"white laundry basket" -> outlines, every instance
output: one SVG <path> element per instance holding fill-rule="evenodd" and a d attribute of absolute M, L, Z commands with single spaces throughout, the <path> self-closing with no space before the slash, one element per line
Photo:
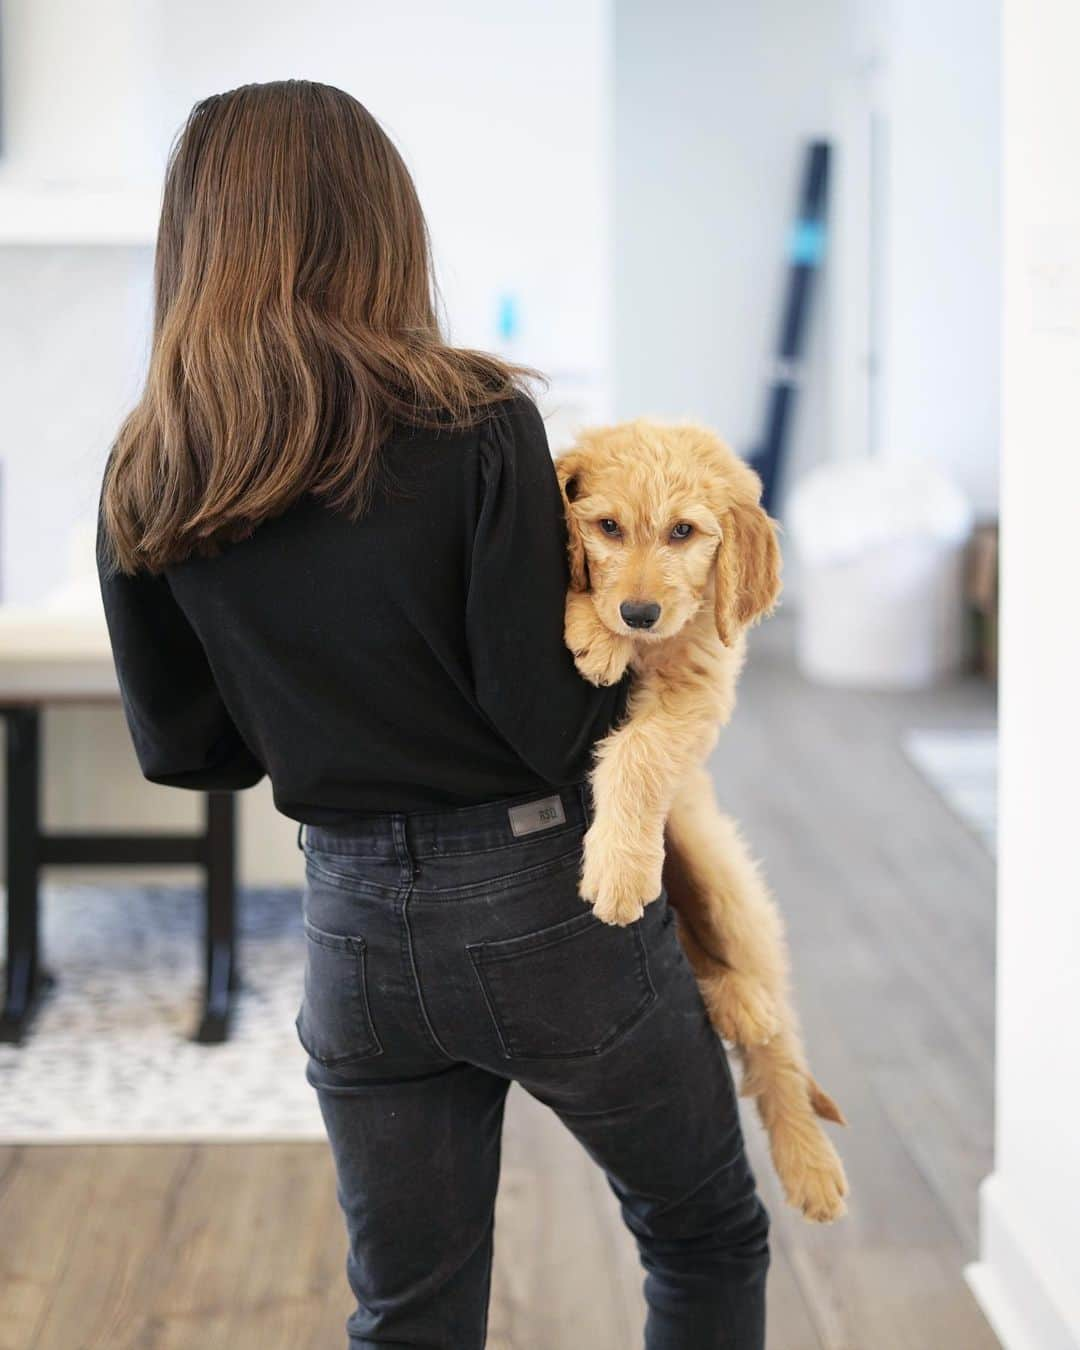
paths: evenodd
<path fill-rule="evenodd" d="M 973 522 L 971 508 L 961 492 L 937 468 L 922 461 L 874 460 L 823 465 L 809 473 L 793 491 L 787 513 L 789 531 L 801 565 L 798 605 L 797 659 L 805 675 L 823 683 L 881 689 L 923 687 L 961 668 L 968 652 L 968 628 L 964 597 L 964 558 Z"/>

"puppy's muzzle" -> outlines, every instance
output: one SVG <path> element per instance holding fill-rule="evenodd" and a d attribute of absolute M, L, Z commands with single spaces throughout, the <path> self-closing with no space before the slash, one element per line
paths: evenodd
<path fill-rule="evenodd" d="M 654 602 L 625 601 L 620 606 L 620 615 L 627 626 L 633 629 L 650 629 L 655 625 L 661 615 L 661 606 Z"/>

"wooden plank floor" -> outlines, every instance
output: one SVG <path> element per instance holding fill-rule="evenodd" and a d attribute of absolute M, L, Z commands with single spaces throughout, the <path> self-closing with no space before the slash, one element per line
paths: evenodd
<path fill-rule="evenodd" d="M 839 1136 L 854 1190 L 850 1218 L 830 1230 L 812 1229 L 782 1207 L 755 1124 L 747 1121 L 756 1170 L 774 1217 L 774 1262 L 770 1291 L 770 1350 L 991 1350 L 996 1344 L 961 1279 L 962 1266 L 975 1252 L 976 1186 L 991 1166 L 993 986 L 992 860 L 908 764 L 898 742 L 907 727 L 988 726 L 994 713 L 988 690 L 970 683 L 927 695 L 877 696 L 812 689 L 792 673 L 787 628 L 779 620 L 757 635 L 739 711 L 714 760 L 722 800 L 741 818 L 788 915 L 800 1002 L 815 1071 L 846 1109 L 853 1127 Z M 327 1150 L 321 1145 L 258 1145 L 0 1148 L 0 1350 L 317 1350 L 342 1345 L 348 1297 L 342 1272 L 343 1244 Z M 508 1114 L 489 1348 L 495 1350 L 624 1350 L 639 1343 L 642 1312 L 637 1261 L 604 1181 L 555 1121 L 517 1091 Z"/>

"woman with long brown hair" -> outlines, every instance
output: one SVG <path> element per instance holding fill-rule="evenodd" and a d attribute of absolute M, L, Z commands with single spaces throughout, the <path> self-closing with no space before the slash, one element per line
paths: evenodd
<path fill-rule="evenodd" d="M 305 995 L 296 1024 L 330 1138 L 349 1236 L 350 1344 L 479 1349 L 484 1343 L 503 1102 L 513 1080 L 553 1107 L 608 1174 L 646 1266 L 651 1350 L 763 1345 L 767 1221 L 745 1159 L 730 1073 L 660 899 L 629 929 L 602 925 L 577 896 L 590 749 L 621 714 L 626 688 L 594 689 L 579 678 L 561 638 L 567 570 L 560 500 L 541 419 L 524 388 L 529 372 L 445 343 L 436 320 L 427 231 L 408 171 L 378 123 L 351 96 L 320 84 L 295 81 L 245 87 L 198 103 L 178 140 L 168 168 L 157 248 L 154 335 L 146 390 L 117 436 L 104 478 L 98 564 L 124 706 L 141 767 L 152 781 L 201 790 L 247 788 L 269 773 L 278 809 L 299 822 L 307 862 Z"/>

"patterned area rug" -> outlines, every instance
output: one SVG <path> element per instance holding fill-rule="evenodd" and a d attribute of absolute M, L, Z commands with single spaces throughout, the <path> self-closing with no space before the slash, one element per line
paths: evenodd
<path fill-rule="evenodd" d="M 240 898 L 240 961 L 243 989 L 238 993 L 230 1041 L 207 1047 L 190 1040 L 198 1015 L 202 958 L 200 896 L 187 888 L 66 886 L 45 888 L 43 936 L 47 965 L 59 980 L 22 1047 L 0 1045 L 0 1142 L 47 1142 L 159 1140 L 314 1139 L 323 1137 L 315 1095 L 304 1079 L 305 1059 L 293 1025 L 302 994 L 304 944 L 299 891 L 247 891 Z"/>
<path fill-rule="evenodd" d="M 996 731 L 911 731 L 905 738 L 905 749 L 908 756 L 959 818 L 981 838 L 991 853 L 997 854 L 997 774 L 998 740 Z"/>

